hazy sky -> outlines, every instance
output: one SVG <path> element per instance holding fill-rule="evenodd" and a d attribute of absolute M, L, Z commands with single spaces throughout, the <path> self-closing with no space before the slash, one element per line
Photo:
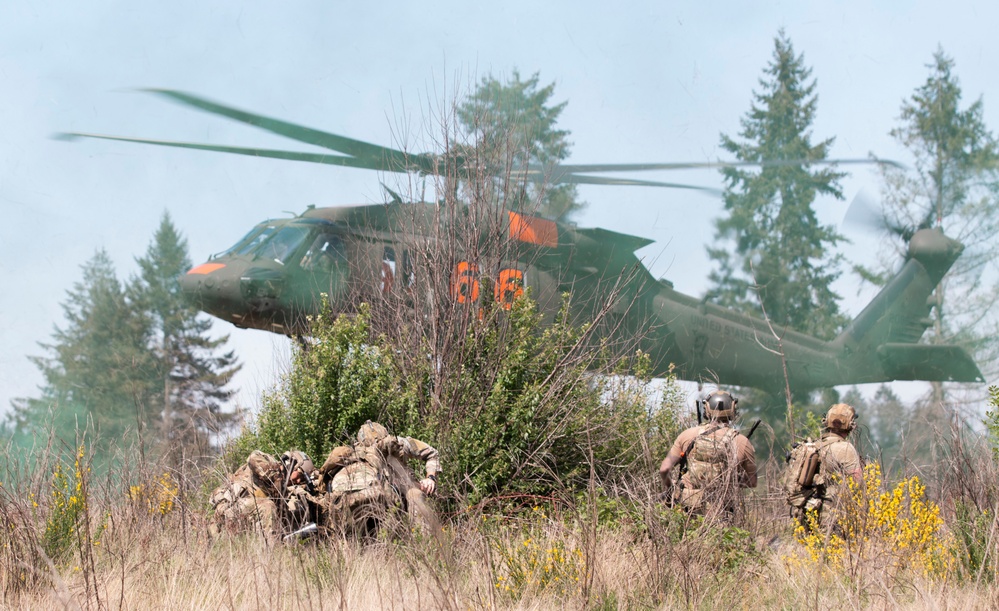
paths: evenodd
<path fill-rule="evenodd" d="M 6 289 L 0 293 L 0 414 L 14 397 L 36 395 L 41 376 L 26 356 L 44 354 L 36 343 L 50 338 L 68 288 L 80 278 L 80 265 L 101 248 L 107 249 L 123 279 L 133 274 L 165 210 L 186 237 L 195 263 L 228 246 L 259 221 L 316 206 L 383 202 L 379 180 L 394 180 L 373 172 L 100 141 L 69 144 L 50 139 L 51 133 L 72 130 L 233 145 L 308 148 L 132 90 L 145 86 L 181 89 L 250 110 L 361 139 L 420 150 L 440 134 L 439 124 L 453 102 L 485 75 L 508 76 L 514 69 L 556 84 L 555 100 L 569 102 L 559 126 L 572 132 L 572 163 L 704 160 L 721 158 L 719 133 L 735 134 L 782 27 L 817 78 L 819 101 L 814 140 L 835 137 L 833 157 L 878 156 L 908 161 L 887 133 L 896 123 L 901 102 L 925 81 L 933 53 L 939 46 L 954 59 L 967 102 L 984 96 L 986 124 L 999 130 L 997 10 L 987 3 L 891 2 L 615 2 L 411 2 L 353 3 L 329 1 L 262 2 L 3 1 L 0 5 L 0 196 L 0 268 Z M 656 239 L 658 243 L 641 251 L 656 274 L 671 278 L 680 291 L 701 295 L 709 268 L 704 250 L 722 202 L 703 195 L 653 189 L 591 186 L 579 189 L 589 206 L 577 222 Z M 241 404 L 255 407 L 258 390 L 271 386 L 287 359 L 286 339 L 219 323 L 247 365 L 237 381 Z M 844 183 L 848 202 L 818 201 L 822 219 L 838 223 L 861 185 L 876 196 L 878 183 L 871 170 L 860 169 Z M 874 249 L 870 238 L 857 237 L 847 256 L 869 263 Z M 717 172 L 648 176 L 718 185 Z M 852 283 L 840 285 L 851 313 L 863 306 Z"/>

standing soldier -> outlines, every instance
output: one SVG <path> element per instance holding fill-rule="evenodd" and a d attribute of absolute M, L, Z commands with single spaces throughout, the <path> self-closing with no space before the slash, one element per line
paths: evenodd
<path fill-rule="evenodd" d="M 727 391 L 715 390 L 703 401 L 705 415 L 710 422 L 685 430 L 679 435 L 658 471 L 665 490 L 672 492 L 674 502 L 678 502 L 688 511 L 702 515 L 723 513 L 726 518 L 734 513 L 740 487 L 756 487 L 757 479 L 754 447 L 749 439 L 730 426 L 736 414 L 737 400 Z M 672 485 L 671 470 L 680 465 L 680 478 L 677 486 Z"/>
<path fill-rule="evenodd" d="M 857 450 L 847 438 L 856 426 L 857 416 L 855 409 L 847 404 L 839 403 L 831 406 L 822 420 L 823 433 L 819 441 L 808 440 L 793 447 L 788 459 L 788 468 L 784 475 L 783 481 L 792 516 L 807 527 L 807 513 L 814 510 L 817 523 L 823 530 L 835 529 L 840 505 L 847 502 L 850 493 L 849 480 L 859 484 L 862 480 L 862 464 Z"/>

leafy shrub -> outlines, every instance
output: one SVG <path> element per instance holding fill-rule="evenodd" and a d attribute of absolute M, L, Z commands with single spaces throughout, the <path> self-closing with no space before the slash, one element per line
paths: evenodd
<path fill-rule="evenodd" d="M 54 561 L 64 560 L 68 555 L 72 546 L 76 544 L 82 527 L 82 521 L 87 518 L 87 507 L 88 499 L 85 476 L 89 470 L 83 462 L 85 454 L 83 445 L 78 450 L 72 469 L 67 469 L 62 463 L 57 463 L 54 468 L 50 487 L 51 493 L 50 503 L 47 507 L 36 504 L 36 508 L 47 510 L 48 514 L 45 519 L 45 528 L 42 539 L 42 547 L 46 555 Z"/>
<path fill-rule="evenodd" d="M 892 574 L 909 569 L 918 570 L 928 577 L 945 577 L 954 569 L 955 562 L 953 537 L 945 530 L 939 506 L 925 498 L 925 487 L 917 476 L 902 480 L 890 489 L 884 488 L 880 467 L 876 462 L 865 466 L 862 483 L 849 479 L 850 502 L 845 503 L 836 519 L 836 526 L 829 534 L 821 527 L 815 513 L 811 511 L 806 517 L 806 524 L 797 526 L 796 537 L 805 550 L 804 561 L 815 564 L 823 564 L 836 568 L 850 568 L 862 562 L 881 567 Z"/>
<path fill-rule="evenodd" d="M 582 550 L 569 544 L 563 537 L 548 536 L 540 532 L 515 534 L 493 542 L 493 550 L 496 555 L 494 586 L 503 594 L 518 601 L 525 593 L 547 591 L 562 597 L 570 596 L 579 590 L 585 562 Z"/>
<path fill-rule="evenodd" d="M 984 422 L 986 427 L 988 444 L 991 450 L 993 459 L 999 463 L 999 386 L 990 386 L 988 390 L 989 392 L 989 404 L 992 408 L 987 410 Z"/>
<path fill-rule="evenodd" d="M 987 509 L 980 511 L 970 503 L 958 499 L 955 503 L 955 512 L 953 524 L 953 532 L 960 545 L 961 553 L 960 558 L 963 575 L 968 578 L 975 579 L 980 575 L 987 581 L 992 582 L 999 571 L 994 553 L 991 549 L 990 542 L 995 523 L 995 512 Z"/>
<path fill-rule="evenodd" d="M 379 420 L 395 433 L 417 437 L 437 447 L 443 455 L 442 488 L 455 500 L 475 504 L 492 495 L 544 495 L 585 482 L 592 470 L 600 477 L 617 477 L 638 465 L 644 474 L 666 449 L 678 426 L 674 409 L 680 401 L 675 379 L 668 380 L 663 404 L 650 406 L 648 379 L 622 377 L 628 372 L 648 370 L 648 357 L 639 353 L 628 358 L 614 358 L 604 347 L 589 345 L 588 327 L 571 324 L 567 300 L 556 320 L 545 325 L 527 291 L 510 308 L 469 317 L 459 342 L 454 342 L 448 355 L 436 356 L 423 338 L 407 337 L 405 328 L 392 337 L 372 333 L 369 308 L 363 306 L 357 315 L 333 317 L 327 310 L 314 321 L 313 340 L 295 350 L 292 369 L 279 388 L 269 394 L 255 427 L 246 431 L 229 447 L 248 452 L 253 445 L 274 454 L 292 448 L 305 450 L 320 464 L 332 448 L 348 440 L 366 419 Z M 589 372 L 596 367 L 616 373 L 612 376 L 598 376 Z"/>
<path fill-rule="evenodd" d="M 163 516 L 170 514 L 174 510 L 179 494 L 179 485 L 169 472 L 164 472 L 148 484 L 138 484 L 129 487 L 129 500 L 138 507 L 143 507 L 150 514 L 157 514 Z"/>

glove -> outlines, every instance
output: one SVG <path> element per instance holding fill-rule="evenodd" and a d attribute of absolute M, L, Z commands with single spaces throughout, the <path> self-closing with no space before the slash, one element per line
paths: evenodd
<path fill-rule="evenodd" d="M 422 491 L 427 495 L 433 495 L 436 490 L 436 475 L 431 475 L 420 481 L 419 485 Z"/>

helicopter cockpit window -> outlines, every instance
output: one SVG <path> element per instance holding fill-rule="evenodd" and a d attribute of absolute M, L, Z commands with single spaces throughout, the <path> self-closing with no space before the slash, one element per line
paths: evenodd
<path fill-rule="evenodd" d="M 273 232 L 274 226 L 269 227 L 262 224 L 254 227 L 232 246 L 225 250 L 215 254 L 211 258 L 217 258 L 233 254 L 245 254 L 246 251 L 259 243 Z"/>
<path fill-rule="evenodd" d="M 310 227 L 298 225 L 286 225 L 280 229 L 253 251 L 254 255 L 260 258 L 270 259 L 284 264 L 289 257 L 294 254 L 310 233 Z"/>
<path fill-rule="evenodd" d="M 328 273 L 336 266 L 342 264 L 346 259 L 342 240 L 339 236 L 331 234 L 320 234 L 312 243 L 300 262 L 300 267 L 305 270 Z"/>
<path fill-rule="evenodd" d="M 243 255 L 247 254 L 255 250 L 258 246 L 269 238 L 277 229 L 273 224 L 261 227 L 259 226 L 252 231 L 240 242 L 230 250 L 232 254 Z"/>

